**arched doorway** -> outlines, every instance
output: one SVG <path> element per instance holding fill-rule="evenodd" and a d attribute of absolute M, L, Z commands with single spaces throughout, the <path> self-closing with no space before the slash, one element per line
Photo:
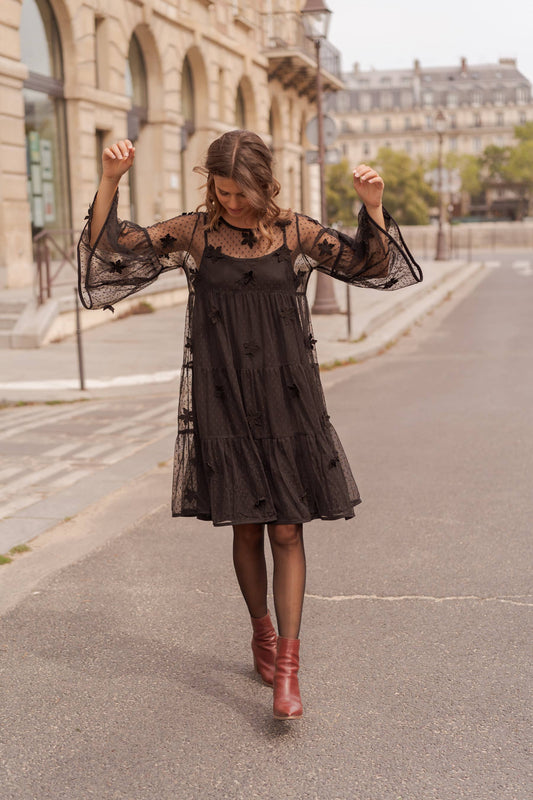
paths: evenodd
<path fill-rule="evenodd" d="M 135 33 L 133 33 L 130 40 L 125 76 L 125 87 L 126 95 L 131 99 L 131 106 L 127 118 L 127 136 L 134 144 L 139 143 L 142 147 L 142 134 L 148 120 L 148 91 L 147 76 L 144 57 L 139 41 Z M 130 198 L 130 218 L 134 221 L 139 221 L 139 201 L 137 181 L 137 169 L 132 169 L 129 174 Z"/>
<path fill-rule="evenodd" d="M 52 7 L 48 0 L 23 0 L 20 27 L 21 60 L 28 68 L 29 74 L 23 86 L 27 159 L 28 189 L 32 228 L 34 234 L 43 229 L 66 229 L 71 227 L 67 137 L 64 96 L 62 45 L 58 27 Z"/>

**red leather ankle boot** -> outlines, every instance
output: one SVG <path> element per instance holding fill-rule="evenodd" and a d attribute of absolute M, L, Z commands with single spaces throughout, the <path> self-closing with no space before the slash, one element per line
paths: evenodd
<path fill-rule="evenodd" d="M 277 646 L 277 653 L 274 677 L 274 695 L 273 712 L 276 719 L 288 720 L 302 718 L 303 710 L 299 688 L 298 677 L 300 640 L 278 637 Z"/>
<path fill-rule="evenodd" d="M 254 660 L 254 666 L 256 670 L 267 685 L 272 686 L 273 684 L 276 655 L 277 636 L 268 611 L 265 617 L 259 618 L 251 618 L 253 630 L 253 636 L 251 644 Z"/>

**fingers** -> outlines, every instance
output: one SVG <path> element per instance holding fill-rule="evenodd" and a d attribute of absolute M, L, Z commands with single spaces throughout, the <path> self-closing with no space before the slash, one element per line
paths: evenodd
<path fill-rule="evenodd" d="M 103 156 L 111 160 L 123 160 L 134 156 L 135 149 L 132 143 L 128 138 L 117 142 L 110 146 L 105 148 L 103 152 Z"/>
<path fill-rule="evenodd" d="M 364 183 L 381 186 L 384 186 L 384 182 L 381 176 L 371 167 L 361 163 L 353 172 L 354 184 L 364 184 Z"/>

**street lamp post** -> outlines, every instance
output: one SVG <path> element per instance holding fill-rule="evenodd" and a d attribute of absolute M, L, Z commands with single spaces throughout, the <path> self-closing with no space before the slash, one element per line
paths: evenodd
<path fill-rule="evenodd" d="M 321 69 L 321 44 L 327 37 L 331 12 L 322 0 L 308 0 L 301 12 L 306 36 L 314 43 L 316 58 L 316 88 L 318 147 L 318 157 L 320 192 L 320 212 L 322 225 L 327 225 L 327 214 L 325 180 L 325 156 L 324 123 L 322 108 L 323 93 Z M 311 312 L 327 314 L 340 312 L 336 299 L 332 279 L 322 273 L 317 271 L 315 298 Z"/>
<path fill-rule="evenodd" d="M 446 217 L 443 186 L 443 139 L 446 126 L 446 117 L 440 108 L 435 119 L 435 127 L 438 137 L 438 182 L 439 210 L 438 225 L 435 260 L 439 261 L 448 260 L 448 255 L 447 241 L 444 228 Z"/>

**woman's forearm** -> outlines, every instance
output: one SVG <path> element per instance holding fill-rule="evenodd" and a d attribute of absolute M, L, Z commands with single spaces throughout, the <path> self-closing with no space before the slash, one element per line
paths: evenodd
<path fill-rule="evenodd" d="M 119 184 L 119 179 L 111 178 L 107 178 L 104 176 L 101 180 L 93 206 L 92 211 L 90 231 L 90 247 L 94 246 L 103 227 L 106 220 Z"/>
<path fill-rule="evenodd" d="M 378 206 L 372 206 L 365 204 L 366 210 L 368 214 L 378 226 L 379 225 L 381 228 L 386 229 L 385 219 L 383 213 L 383 208 L 381 204 Z"/>

